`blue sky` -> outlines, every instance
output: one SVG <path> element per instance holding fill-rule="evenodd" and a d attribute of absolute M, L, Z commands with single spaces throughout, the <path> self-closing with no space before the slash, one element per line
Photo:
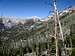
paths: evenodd
<path fill-rule="evenodd" d="M 0 15 L 3 14 L 3 16 L 11 16 L 24 17 L 29 17 L 33 16 L 44 17 L 48 16 L 49 12 L 50 9 L 51 11 L 51 8 L 49 4 L 52 2 L 49 3 L 49 0 L 0 0 Z M 75 5 L 75 0 L 57 0 L 57 8 L 60 10 L 62 10 L 70 5 Z M 50 0 L 50 1 L 51 1 L 52 0 Z"/>

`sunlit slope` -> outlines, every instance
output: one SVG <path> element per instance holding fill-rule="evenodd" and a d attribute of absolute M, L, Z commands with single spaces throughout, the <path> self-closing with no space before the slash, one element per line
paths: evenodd
<path fill-rule="evenodd" d="M 51 42 L 51 40 L 50 35 L 54 35 L 54 23 L 53 19 L 51 19 L 47 22 L 49 23 L 45 23 L 47 24 L 41 22 L 40 24 L 36 22 L 33 26 L 35 26 L 32 28 L 28 27 L 30 28 L 26 29 L 23 24 L 21 27 L 19 26 L 11 29 L 5 30 L 1 32 L 1 36 L 0 36 L 2 40 L 2 44 L 4 42 L 6 46 L 10 46 L 9 47 L 11 46 L 12 48 L 15 47 L 16 47 L 16 48 L 20 46 L 24 47 L 28 45 L 31 46 L 32 44 L 36 44 L 41 43 Z M 60 16 L 60 20 L 61 22 L 64 35 L 69 35 L 70 33 L 70 26 L 75 23 L 75 13 L 71 13 L 73 14 L 68 14 L 65 16 L 64 14 L 61 18 Z M 28 43 L 30 44 L 27 44 Z"/>
<path fill-rule="evenodd" d="M 74 24 L 75 24 L 75 13 L 71 13 L 73 14 L 68 14 L 68 15 L 60 19 L 62 20 L 60 20 L 61 22 L 64 35 L 67 35 L 65 34 L 69 35 L 70 33 L 71 25 Z"/>

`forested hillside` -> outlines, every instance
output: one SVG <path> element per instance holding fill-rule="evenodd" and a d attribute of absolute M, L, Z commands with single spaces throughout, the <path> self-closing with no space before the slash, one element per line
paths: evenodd
<path fill-rule="evenodd" d="M 49 23 L 44 23 L 40 21 L 38 22 L 33 23 L 35 24 L 29 25 L 28 25 L 27 29 L 24 24 L 19 24 L 12 28 L 8 29 L 0 29 L 0 55 L 4 56 L 8 55 L 7 56 L 11 55 L 15 56 L 19 55 L 23 55 L 27 53 L 28 52 L 29 53 L 37 51 L 36 47 L 37 48 L 41 49 L 39 51 L 39 52 L 45 48 L 48 49 L 46 48 L 55 48 L 54 44 L 55 46 L 54 40 L 50 35 L 50 34 L 53 35 L 54 33 L 54 23 L 52 22 L 55 22 L 51 19 L 47 22 Z M 60 18 L 61 23 L 64 35 L 64 38 L 67 40 L 65 40 L 67 44 L 70 43 L 69 39 L 72 39 L 72 45 L 73 49 L 72 56 L 74 56 L 75 54 L 74 55 L 75 51 L 75 24 L 74 26 L 75 22 L 75 13 L 70 13 L 72 14 L 69 13 L 67 13 L 62 16 Z M 2 23 L 1 21 L 0 25 Z M 30 27 L 33 26 L 35 27 Z M 53 50 L 55 49 L 51 49 Z"/>

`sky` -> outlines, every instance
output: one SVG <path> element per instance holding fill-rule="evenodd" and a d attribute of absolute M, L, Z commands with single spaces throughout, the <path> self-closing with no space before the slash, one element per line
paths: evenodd
<path fill-rule="evenodd" d="M 0 0 L 0 15 L 6 16 L 10 16 L 23 17 L 29 17 L 36 16 L 41 17 L 45 17 L 49 15 L 49 11 L 52 10 L 50 5 L 52 2 L 51 1 L 53 0 Z M 75 5 L 75 0 L 57 0 L 57 6 L 58 10 L 62 11 L 62 10 L 70 5 Z"/>

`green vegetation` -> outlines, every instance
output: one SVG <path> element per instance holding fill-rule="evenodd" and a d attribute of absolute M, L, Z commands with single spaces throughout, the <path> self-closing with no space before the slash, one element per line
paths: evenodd
<path fill-rule="evenodd" d="M 54 32 L 54 27 L 53 29 L 54 25 L 53 21 L 50 20 L 48 23 L 48 25 L 45 25 L 42 23 L 37 24 L 39 23 L 32 24 L 35 26 L 35 31 L 33 27 L 33 29 L 30 29 L 30 24 L 28 27 L 26 24 L 26 26 L 21 24 L 21 23 L 14 27 L 10 29 L 1 30 L 0 28 L 0 56 L 12 56 L 10 55 L 15 56 L 19 55 L 22 56 L 28 52 L 28 53 L 35 52 L 36 50 L 36 54 L 39 54 L 40 55 L 42 50 L 45 51 L 45 49 L 50 49 L 51 54 L 54 55 L 55 55 L 55 41 L 53 40 L 55 40 L 52 36 L 51 38 L 49 34 L 53 34 Z M 68 48 L 68 44 L 70 44 L 71 42 L 70 41 L 72 40 L 72 45 L 73 49 L 72 47 L 73 51 L 72 49 L 72 55 L 70 56 L 75 56 L 75 38 L 74 31 L 72 29 L 75 29 L 75 28 L 72 28 L 71 25 L 74 24 L 75 24 L 75 13 L 71 14 L 66 14 L 62 16 L 60 20 L 61 20 L 62 28 L 63 28 L 64 36 L 67 36 L 65 38 L 65 42 Z M 61 43 L 62 44 L 61 41 L 60 39 L 59 44 Z M 62 45 L 58 45 L 60 46 L 58 47 L 62 47 Z M 69 32 L 68 30 L 72 30 L 72 31 Z M 41 26 L 45 26 L 41 28 L 40 29 Z M 27 26 L 27 28 L 25 27 Z M 2 21 L 1 22 L 2 24 Z"/>

